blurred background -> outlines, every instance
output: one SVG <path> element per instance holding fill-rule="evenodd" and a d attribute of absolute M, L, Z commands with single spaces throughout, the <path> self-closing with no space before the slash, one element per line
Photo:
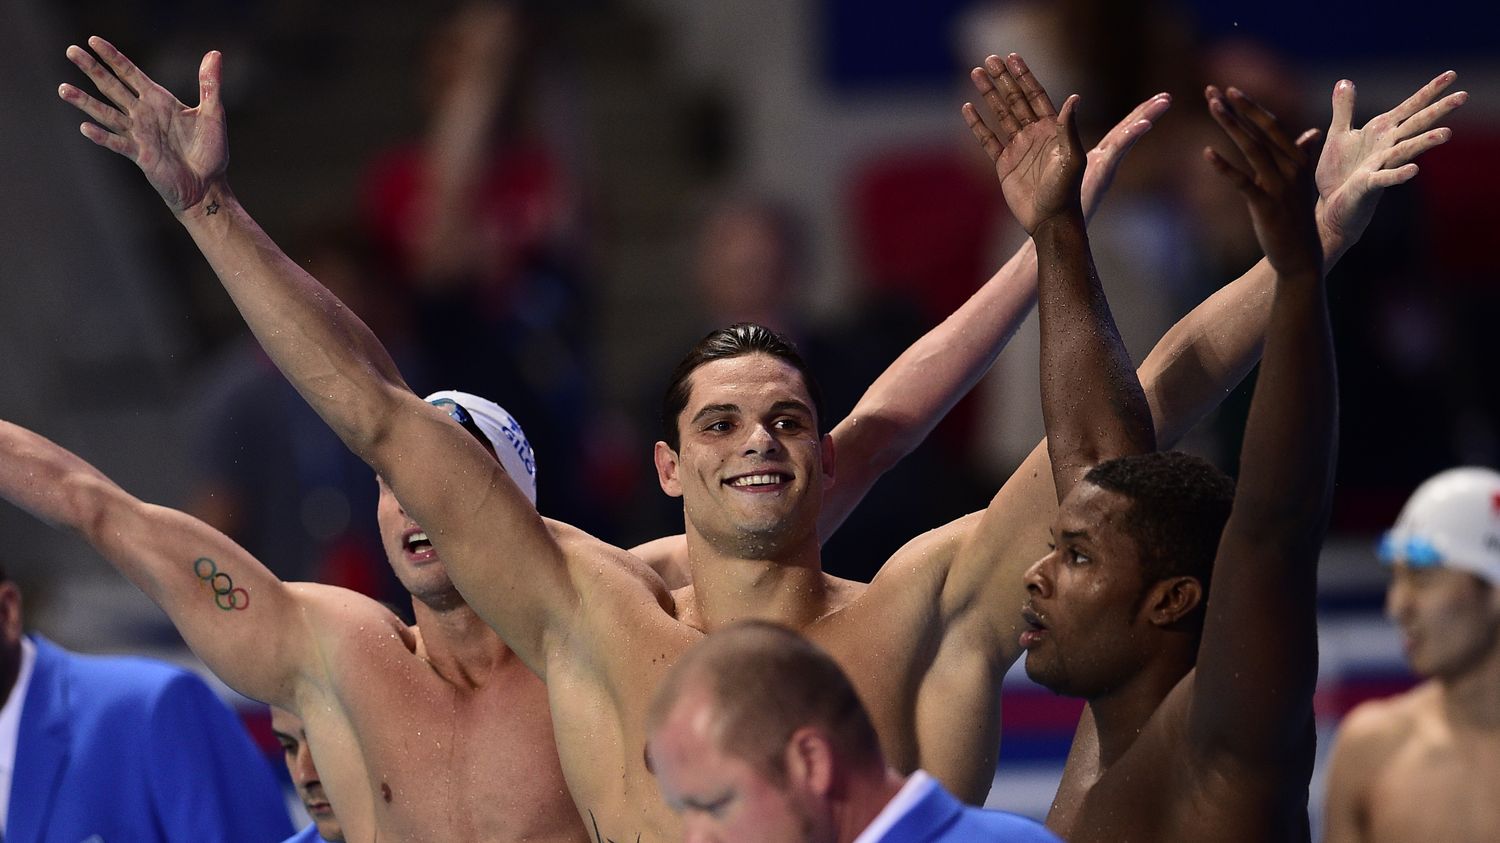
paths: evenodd
<path fill-rule="evenodd" d="M 1471 3 L 1444 14 L 1393 2 L 1215 2 L 764 0 L 586 0 L 498 3 L 276 0 L 10 0 L 0 13 L 0 159 L 7 196 L 0 204 L 0 303 L 13 319 L 0 337 L 0 414 L 70 447 L 142 498 L 189 510 L 231 534 L 283 577 L 340 583 L 403 606 L 374 532 L 375 481 L 306 408 L 259 351 L 209 269 L 132 165 L 78 136 L 76 111 L 55 97 L 59 81 L 88 87 L 62 50 L 102 34 L 190 105 L 201 54 L 222 50 L 235 192 L 274 238 L 375 328 L 417 392 L 456 387 L 495 398 L 519 417 L 538 451 L 540 510 L 625 546 L 681 530 L 681 505 L 659 493 L 649 458 L 666 374 L 694 340 L 713 327 L 749 318 L 791 333 L 821 376 L 836 421 L 900 351 L 965 299 L 1022 241 L 958 109 L 972 94 L 966 72 L 990 53 L 1022 52 L 1057 99 L 1076 90 L 1087 144 L 1151 93 L 1172 91 L 1174 108 L 1129 156 L 1092 230 L 1099 267 L 1124 338 L 1138 361 L 1180 315 L 1259 257 L 1241 200 L 1200 161 L 1201 146 L 1219 143 L 1199 93 L 1207 83 L 1240 85 L 1294 126 L 1327 126 L 1332 85 L 1345 76 L 1359 83 L 1358 125 L 1450 67 L 1473 98 L 1453 121 L 1454 140 L 1421 159 L 1418 179 L 1388 192 L 1366 237 L 1331 275 L 1344 420 L 1334 524 L 1322 567 L 1322 746 L 1352 704 L 1410 686 L 1395 635 L 1380 616 L 1385 580 L 1372 543 L 1419 480 L 1452 464 L 1500 465 L 1500 397 L 1491 327 L 1500 322 L 1500 279 L 1487 241 L 1500 226 L 1497 6 Z M 907 538 L 983 505 L 1041 435 L 1034 317 L 980 386 L 912 457 L 890 473 L 826 549 L 830 572 L 864 579 Z M 28 622 L 60 643 L 88 651 L 141 651 L 191 661 L 165 617 L 85 547 L 8 507 L 0 509 L 7 565 L 26 590 Z M 991 803 L 1041 816 L 1053 791 L 1079 706 L 1031 687 L 1018 669 L 1007 684 L 1005 745 Z M 1249 391 L 1241 388 L 1185 445 L 1232 472 Z"/>

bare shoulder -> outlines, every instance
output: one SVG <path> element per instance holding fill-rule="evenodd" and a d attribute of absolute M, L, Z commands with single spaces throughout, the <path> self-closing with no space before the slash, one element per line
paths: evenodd
<path fill-rule="evenodd" d="M 670 613 L 673 600 L 668 584 L 653 566 L 631 552 L 610 544 L 576 527 L 550 519 L 543 519 L 555 540 L 570 560 L 570 575 L 583 601 L 620 598 L 630 603 L 639 603 L 647 599 Z"/>
<path fill-rule="evenodd" d="M 1420 727 L 1431 717 L 1438 713 L 1439 699 L 1438 689 L 1434 683 L 1426 683 L 1397 696 L 1364 702 L 1353 709 L 1341 722 L 1335 747 L 1342 755 L 1355 756 L 1363 763 L 1376 763 L 1389 756 L 1420 733 Z"/>
<path fill-rule="evenodd" d="M 355 639 L 366 642 L 375 638 L 395 635 L 408 650 L 415 651 L 416 637 L 413 631 L 387 606 L 363 594 L 346 588 L 316 583 L 298 582 L 287 584 L 287 589 L 299 606 L 302 619 L 315 639 L 325 643 Z"/>
<path fill-rule="evenodd" d="M 675 590 L 687 585 L 692 581 L 689 569 L 686 538 L 682 533 L 643 543 L 630 549 L 629 553 L 642 561 L 661 577 L 669 589 Z"/>

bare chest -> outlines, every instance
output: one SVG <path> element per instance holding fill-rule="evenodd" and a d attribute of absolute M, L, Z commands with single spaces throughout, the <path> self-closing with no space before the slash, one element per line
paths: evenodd
<path fill-rule="evenodd" d="M 438 839 L 457 841 L 582 840 L 582 831 L 565 786 L 554 745 L 545 691 L 540 681 L 519 662 L 487 677 L 481 688 L 458 687 L 438 676 L 423 660 L 412 656 L 379 672 L 370 671 L 340 684 L 338 695 L 363 760 L 366 787 L 380 837 L 405 840 Z"/>
<path fill-rule="evenodd" d="M 1392 757 L 1376 779 L 1366 804 L 1368 840 L 1375 842 L 1417 840 L 1485 841 L 1500 839 L 1500 740 L 1482 743 L 1430 738 L 1412 740 Z"/>

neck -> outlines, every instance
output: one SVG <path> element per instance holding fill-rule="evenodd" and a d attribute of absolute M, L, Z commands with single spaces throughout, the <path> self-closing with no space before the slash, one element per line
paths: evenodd
<path fill-rule="evenodd" d="M 1105 694 L 1088 700 L 1089 708 L 1095 719 L 1099 748 L 1099 760 L 1101 772 L 1126 752 L 1168 695 L 1192 669 L 1192 660 L 1176 657 L 1175 652 L 1155 659 L 1139 671 L 1129 681 Z"/>
<path fill-rule="evenodd" d="M 831 806 L 834 828 L 833 839 L 839 843 L 852 843 L 874 820 L 905 784 L 906 778 L 882 763 L 879 767 L 859 771 L 851 776 L 840 797 L 834 800 Z"/>
<path fill-rule="evenodd" d="M 829 581 L 821 569 L 820 549 L 815 536 L 791 549 L 777 554 L 777 559 L 751 559 L 719 550 L 689 527 L 688 536 L 689 566 L 691 571 L 696 614 L 706 632 L 741 619 L 758 619 L 781 623 L 796 629 L 805 628 L 830 609 Z"/>
<path fill-rule="evenodd" d="M 1442 705 L 1449 722 L 1459 728 L 1467 727 L 1487 731 L 1500 731 L 1500 643 L 1496 644 L 1478 665 L 1458 676 L 1443 678 L 1438 681 L 1442 694 Z"/>
<path fill-rule="evenodd" d="M 455 684 L 473 688 L 481 686 L 492 670 L 516 658 L 499 637 L 467 604 L 446 605 L 439 610 L 413 597 L 413 611 L 417 624 L 419 653 L 441 677 Z"/>

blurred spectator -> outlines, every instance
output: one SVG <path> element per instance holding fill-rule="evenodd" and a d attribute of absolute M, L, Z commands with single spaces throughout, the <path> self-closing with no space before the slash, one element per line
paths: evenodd
<path fill-rule="evenodd" d="M 292 712 L 273 706 L 271 710 L 271 728 L 282 749 L 287 769 L 298 797 L 313 823 L 285 843 L 317 843 L 321 841 L 340 843 L 345 840 L 343 829 L 325 792 L 308 744 L 303 721 Z"/>
<path fill-rule="evenodd" d="M 430 377 L 418 391 L 455 386 L 496 396 L 519 417 L 527 419 L 538 456 L 551 479 L 541 492 L 541 511 L 590 530 L 601 528 L 584 428 L 593 409 L 592 362 L 594 344 L 587 313 L 588 290 L 576 225 L 577 201 L 563 162 L 535 125 L 530 108 L 541 45 L 517 2 L 471 2 L 460 8 L 433 36 L 426 57 L 425 105 L 429 113 L 425 137 L 378 155 L 366 175 L 362 198 L 365 220 L 383 258 L 413 293 L 408 319 L 426 356 Z"/>

